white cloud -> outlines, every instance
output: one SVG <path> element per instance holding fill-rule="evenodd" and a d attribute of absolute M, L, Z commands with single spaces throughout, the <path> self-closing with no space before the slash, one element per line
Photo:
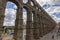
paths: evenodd
<path fill-rule="evenodd" d="M 45 5 L 46 0 L 36 0 L 42 7 L 43 5 L 44 3 Z"/>
<path fill-rule="evenodd" d="M 54 11 L 56 12 L 60 12 L 60 7 L 57 8 L 57 6 Z"/>
<path fill-rule="evenodd" d="M 15 25 L 16 13 L 17 12 L 17 5 L 12 2 L 8 1 L 6 5 L 7 6 L 5 10 L 5 18 L 4 18 L 4 23 L 3 23 L 3 26 L 14 26 Z M 13 7 L 10 7 L 10 5 Z M 10 7 L 10 8 L 9 7 Z"/>
<path fill-rule="evenodd" d="M 27 12 L 25 11 L 27 10 L 23 11 L 23 23 L 26 24 L 27 16 Z"/>
<path fill-rule="evenodd" d="M 29 1 L 27 0 L 23 0 L 23 3 L 27 3 Z"/>
<path fill-rule="evenodd" d="M 3 26 L 12 26 L 10 25 L 14 26 L 15 25 L 14 22 L 16 21 L 14 21 L 16 18 L 16 10 L 12 9 L 6 9 L 5 12 L 5 16 Z M 9 15 L 10 15 L 10 16 L 9 17 Z"/>
<path fill-rule="evenodd" d="M 54 15 L 51 16 L 57 23 L 60 22 L 60 18 L 59 18 Z"/>
<path fill-rule="evenodd" d="M 53 0 L 52 3 L 58 4 L 59 3 L 60 5 L 60 0 Z"/>
<path fill-rule="evenodd" d="M 5 15 L 8 14 L 8 13 L 13 15 L 16 14 L 16 10 L 12 9 L 13 8 L 7 9 L 6 7 L 5 11 Z"/>
<path fill-rule="evenodd" d="M 44 5 L 42 4 L 47 4 L 47 3 L 51 6 L 47 9 L 45 9 L 50 16 L 57 22 L 60 22 L 60 18 L 59 18 L 54 15 L 52 15 L 56 12 L 60 12 L 60 5 L 59 7 L 55 6 L 52 5 L 60 4 L 60 0 L 35 0 L 42 6 Z"/>

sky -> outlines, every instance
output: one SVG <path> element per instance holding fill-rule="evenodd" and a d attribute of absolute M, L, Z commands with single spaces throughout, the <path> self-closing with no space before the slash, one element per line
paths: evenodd
<path fill-rule="evenodd" d="M 48 11 L 48 13 L 53 19 L 54 20 L 58 23 L 59 21 L 60 23 L 60 0 L 36 0 L 43 8 L 47 13 Z"/>
<path fill-rule="evenodd" d="M 14 25 L 16 17 L 17 7 L 14 3 L 10 2 L 7 2 L 6 4 L 5 15 L 4 22 L 3 26 L 12 26 L 10 25 L 14 26 L 15 24 Z"/>
<path fill-rule="evenodd" d="M 36 0 L 40 5 L 41 6 L 42 6 L 45 11 L 48 12 L 48 13 L 57 23 L 60 22 L 60 2 L 59 4 L 60 0 Z M 2 25 L 7 26 L 12 26 L 10 25 L 14 26 L 15 24 L 14 25 L 16 18 L 17 7 L 14 3 L 10 2 L 7 2 L 6 5 L 5 13 L 4 24 Z M 23 18 L 26 24 L 26 11 L 27 10 L 23 9 L 23 14 L 24 12 L 23 17 L 25 18 Z M 26 0 L 25 3 L 27 2 Z"/>

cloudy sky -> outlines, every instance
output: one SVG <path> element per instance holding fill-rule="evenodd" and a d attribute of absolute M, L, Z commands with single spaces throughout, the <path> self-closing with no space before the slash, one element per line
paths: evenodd
<path fill-rule="evenodd" d="M 15 24 L 16 14 L 17 7 L 14 3 L 10 2 L 7 2 L 5 12 L 4 24 L 2 25 L 7 26 L 12 26 L 10 25 L 14 26 L 15 25 L 14 22 Z"/>
<path fill-rule="evenodd" d="M 60 2 L 59 4 L 60 0 L 36 0 L 45 10 L 45 11 L 49 12 L 48 13 L 56 22 L 60 22 Z M 12 26 L 10 25 L 14 26 L 15 25 L 14 22 L 15 24 L 16 15 L 17 7 L 14 3 L 10 2 L 7 2 L 5 12 L 4 24 L 2 25 L 7 26 Z M 24 18 L 23 19 L 26 19 L 26 15 L 25 17 L 26 13 L 26 10 L 24 8 L 23 11 L 24 15 L 23 13 Z M 24 21 L 25 21 L 26 20 L 24 20 Z"/>
<path fill-rule="evenodd" d="M 36 0 L 45 10 L 45 11 L 49 12 L 48 13 L 57 23 L 60 22 L 60 0 Z"/>

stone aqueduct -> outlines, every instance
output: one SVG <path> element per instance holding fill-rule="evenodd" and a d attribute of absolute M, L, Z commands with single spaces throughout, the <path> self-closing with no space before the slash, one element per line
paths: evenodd
<path fill-rule="evenodd" d="M 1 32 L 3 28 L 1 27 L 3 27 L 3 23 L 5 15 L 4 15 L 6 4 L 7 1 L 10 1 L 16 4 L 18 8 L 17 11 L 17 16 L 16 14 L 17 17 L 15 21 L 14 35 L 14 38 L 17 40 L 23 40 L 23 30 L 26 29 L 26 39 L 24 40 L 40 40 L 40 36 L 41 37 L 50 32 L 55 28 L 56 24 L 56 23 L 47 13 L 36 1 L 37 0 L 28 0 L 28 2 L 27 3 L 23 3 L 23 0 L 4 0 L 0 0 L 0 30 Z M 27 21 L 25 26 L 23 26 L 23 21 L 22 14 L 23 16 L 22 10 L 24 7 L 27 11 Z M 32 19 L 32 13 L 33 15 L 33 22 Z M 31 1 L 33 4 L 34 5 L 31 5 Z"/>

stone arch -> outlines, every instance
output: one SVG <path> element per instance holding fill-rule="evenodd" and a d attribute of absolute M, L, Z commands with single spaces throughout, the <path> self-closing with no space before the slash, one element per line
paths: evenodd
<path fill-rule="evenodd" d="M 25 22 L 25 25 L 26 25 L 26 21 L 27 21 L 27 13 L 28 11 L 26 7 L 24 7 L 22 8 L 22 14 L 23 14 L 23 24 Z M 24 19 L 24 16 L 25 16 L 25 19 Z M 24 14 L 26 14 L 24 15 Z M 25 20 L 25 21 L 24 20 Z M 24 25 L 24 24 L 23 25 Z"/>
<path fill-rule="evenodd" d="M 25 25 L 23 26 L 23 40 L 26 40 L 26 24 L 27 24 L 27 13 L 28 11 L 27 11 L 27 8 L 25 7 L 22 8 L 22 14 L 23 14 L 23 25 Z M 24 14 L 26 14 L 24 15 Z M 25 16 L 25 17 L 24 17 Z"/>
<path fill-rule="evenodd" d="M 16 13 L 16 16 L 18 16 L 18 10 L 21 9 L 20 7 L 21 7 L 21 3 L 19 3 L 17 0 L 5 0 L 5 6 L 6 6 L 6 3 L 9 1 L 13 3 L 17 6 L 17 13 Z M 4 9 L 4 10 L 6 10 Z M 6 7 L 5 7 L 6 8 Z M 5 17 L 5 16 L 4 17 Z"/>
<path fill-rule="evenodd" d="M 30 28 L 32 24 L 32 19 L 31 19 L 32 18 L 31 11 L 32 9 L 28 5 L 25 5 L 23 4 L 21 6 L 20 1 L 17 1 L 17 0 L 7 0 L 7 1 L 10 1 L 14 3 L 18 6 L 18 9 L 17 9 L 18 11 L 17 11 L 17 19 L 16 19 L 15 34 L 14 34 L 14 37 L 16 40 L 23 40 L 23 37 L 22 36 L 23 36 L 23 27 L 22 26 L 23 26 L 23 21 L 22 21 L 23 19 L 22 19 L 22 8 L 21 8 L 23 6 L 23 8 L 26 8 L 28 10 L 28 13 L 27 14 L 28 16 L 27 16 L 27 25 L 26 25 L 26 28 L 27 28 L 27 38 L 26 38 L 28 40 L 28 38 L 30 38 L 29 36 L 31 35 L 30 30 L 31 28 Z M 24 6 L 23 5 L 24 5 Z M 31 10 L 30 10 L 31 9 Z M 29 33 L 28 32 L 29 32 Z M 30 35 L 29 34 L 30 34 Z M 32 34 L 33 35 L 33 34 Z M 33 37 L 33 36 L 32 37 Z"/>
<path fill-rule="evenodd" d="M 22 40 L 23 37 L 22 36 L 23 33 L 22 33 L 23 30 L 21 30 L 21 28 L 23 24 L 22 24 L 22 9 L 21 9 L 21 4 L 20 1 L 17 1 L 17 0 L 5 0 L 6 1 L 5 4 L 6 4 L 6 2 L 11 1 L 12 3 L 15 3 L 17 6 L 19 8 L 17 9 L 16 18 L 15 22 L 17 22 L 15 23 L 15 29 L 14 29 L 14 37 L 16 40 L 20 40 L 21 39 Z M 21 38 L 17 37 L 20 36 Z M 21 33 L 20 35 L 18 33 Z M 2 11 L 4 11 L 2 10 Z M 5 7 L 5 6 L 4 6 Z M 4 10 L 5 10 L 5 9 Z M 3 22 L 3 21 L 2 22 Z M 21 23 L 20 22 L 21 22 Z M 18 29 L 19 28 L 19 29 Z M 20 35 L 21 35 L 21 36 Z"/>
<path fill-rule="evenodd" d="M 20 7 L 20 3 L 16 0 L 6 0 L 16 4 L 18 8 Z"/>

